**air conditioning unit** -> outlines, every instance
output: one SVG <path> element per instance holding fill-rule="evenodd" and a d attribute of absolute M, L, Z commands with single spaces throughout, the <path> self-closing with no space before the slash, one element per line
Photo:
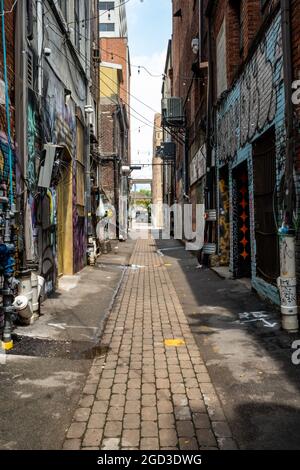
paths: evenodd
<path fill-rule="evenodd" d="M 185 122 L 184 115 L 183 106 L 183 102 L 182 98 L 173 97 L 169 98 L 164 98 L 162 101 L 162 115 L 163 125 L 167 127 L 183 127 Z"/>
<path fill-rule="evenodd" d="M 163 142 L 161 146 L 161 154 L 163 159 L 167 161 L 175 161 L 176 155 L 176 144 L 173 142 Z"/>

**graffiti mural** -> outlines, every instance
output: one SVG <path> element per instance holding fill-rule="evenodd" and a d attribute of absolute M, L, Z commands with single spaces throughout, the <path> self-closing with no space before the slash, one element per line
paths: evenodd
<path fill-rule="evenodd" d="M 241 164 L 234 172 L 233 177 L 233 198 L 232 202 L 233 208 L 233 247 L 234 273 L 235 277 L 250 277 L 251 271 L 251 256 L 250 233 L 249 195 L 248 186 L 248 181 L 247 168 L 245 164 Z"/>
<path fill-rule="evenodd" d="M 39 153 L 44 143 L 51 143 L 65 147 L 67 156 L 63 160 L 63 169 L 67 166 L 72 168 L 73 180 L 71 179 L 73 198 L 70 198 L 70 208 L 66 208 L 73 216 L 74 245 L 73 262 L 75 272 L 83 268 L 85 264 L 86 252 L 86 230 L 85 213 L 79 213 L 76 202 L 76 106 L 72 99 L 65 103 L 65 86 L 46 64 L 44 72 L 43 95 L 41 106 L 37 104 L 35 94 L 30 91 L 29 101 L 27 113 L 28 119 L 27 136 L 28 154 L 27 177 L 30 193 L 28 202 L 32 231 L 34 251 L 40 262 L 40 270 L 46 281 L 46 293 L 51 292 L 56 287 L 58 271 L 58 222 L 61 226 L 67 224 L 65 220 L 58 221 L 57 186 L 42 190 L 37 193 L 37 186 Z"/>
<path fill-rule="evenodd" d="M 229 191 L 228 182 L 225 177 L 221 177 L 219 181 L 220 210 L 219 223 L 219 230 L 220 242 L 219 246 L 220 252 L 220 266 L 228 266 L 230 258 L 230 225 L 229 214 L 230 206 Z"/>
<path fill-rule="evenodd" d="M 217 171 L 219 176 L 218 199 L 219 210 L 222 211 L 224 202 L 221 195 L 223 180 L 222 170 L 227 166 L 229 174 L 229 219 L 231 227 L 230 236 L 230 269 L 236 276 L 252 274 L 252 286 L 264 296 L 269 297 L 274 303 L 279 303 L 279 295 L 277 287 L 257 276 L 257 253 L 255 203 L 255 192 L 253 168 L 253 152 L 255 142 L 270 129 L 274 129 L 273 138 L 269 141 L 270 147 L 275 147 L 276 171 L 276 190 L 280 192 L 280 182 L 285 170 L 285 101 L 283 73 L 281 17 L 280 11 L 269 26 L 241 75 L 217 106 L 215 117 L 216 139 L 215 143 Z M 236 170 L 243 164 L 247 180 L 243 186 Z M 219 226 L 219 247 L 223 240 L 224 226 Z M 241 231 L 244 224 L 240 225 L 241 217 L 245 217 L 245 235 Z M 243 189 L 244 195 L 240 193 Z"/>
<path fill-rule="evenodd" d="M 35 164 L 36 166 L 35 152 L 35 148 L 36 142 L 35 138 L 36 134 L 36 116 L 35 111 L 29 103 L 28 110 L 28 131 L 27 133 L 28 151 L 27 178 L 28 185 L 29 189 L 33 191 L 35 189 L 36 179 L 36 171 Z"/>
<path fill-rule="evenodd" d="M 258 47 L 253 57 L 227 100 L 220 107 L 218 111 L 217 126 L 218 131 L 217 150 L 219 163 L 223 164 L 234 158 L 239 149 L 243 147 L 255 137 L 259 133 L 263 131 L 275 118 L 278 104 L 280 100 L 280 89 L 282 82 L 282 38 L 280 16 L 278 16 L 264 39 Z"/>

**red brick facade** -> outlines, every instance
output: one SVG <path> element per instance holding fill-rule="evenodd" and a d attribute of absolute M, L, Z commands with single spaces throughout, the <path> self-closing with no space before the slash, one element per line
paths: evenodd
<path fill-rule="evenodd" d="M 14 136 L 15 122 L 14 118 L 15 106 L 14 94 L 15 82 L 15 75 L 14 71 L 15 67 L 14 48 L 14 12 L 5 14 L 6 45 L 7 49 L 7 68 L 9 87 L 10 109 L 11 115 L 12 137 L 13 142 L 14 140 Z M 7 135 L 7 125 L 5 111 L 5 106 L 0 103 L 0 136 L 2 134 Z M 1 27 L 0 44 L 0 80 L 4 82 L 3 56 L 2 33 L 2 29 Z M 5 0 L 5 10 L 10 10 L 12 6 L 13 2 L 12 0 Z M 1 100 L 5 97 L 1 95 Z"/>
<path fill-rule="evenodd" d="M 210 1 L 208 3 L 209 14 L 212 18 L 212 58 L 214 69 L 216 66 L 216 48 L 217 38 L 224 20 L 225 20 L 226 30 L 229 34 L 226 33 L 226 55 L 227 77 L 227 86 L 230 88 L 247 59 L 256 39 L 260 29 L 271 11 L 278 5 L 279 0 L 271 0 L 267 1 L 263 8 L 261 0 L 243 0 L 239 1 L 231 0 L 218 0 L 214 2 Z M 215 82 L 214 96 L 216 102 L 217 96 Z"/>
<path fill-rule="evenodd" d="M 172 48 L 173 68 L 172 72 L 173 82 L 173 96 L 183 98 L 184 112 L 186 119 L 186 130 L 188 153 L 188 157 L 185 156 L 184 145 L 177 144 L 177 178 L 179 182 L 177 185 L 177 199 L 180 200 L 184 191 L 184 180 L 183 169 L 185 165 L 188 174 L 190 162 L 202 143 L 203 137 L 201 129 L 205 120 L 206 112 L 206 99 L 207 69 L 201 70 L 200 65 L 201 62 L 207 61 L 207 30 L 206 23 L 200 21 L 199 2 L 190 0 L 186 2 L 178 0 L 173 0 L 173 25 Z M 199 39 L 199 34 L 201 37 L 202 47 L 200 47 L 202 57 L 192 51 L 192 42 L 195 38 Z M 204 29 L 199 33 L 200 27 Z M 186 188 L 188 194 L 190 188 Z M 204 6 L 208 2 L 203 2 Z"/>
<path fill-rule="evenodd" d="M 127 38 L 100 38 L 100 43 L 101 61 L 106 62 L 113 63 L 122 65 L 123 79 L 120 88 L 120 97 L 124 104 L 126 104 L 128 113 L 129 115 L 130 98 L 130 69 L 128 49 L 128 42 Z"/>

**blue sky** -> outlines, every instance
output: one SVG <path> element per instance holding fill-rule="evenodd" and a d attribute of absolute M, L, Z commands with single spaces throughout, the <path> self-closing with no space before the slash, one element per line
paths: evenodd
<path fill-rule="evenodd" d="M 130 0 L 127 5 L 127 17 L 129 32 L 129 37 L 131 52 L 135 56 L 144 55 L 146 51 L 149 54 L 159 51 L 164 47 L 171 35 L 171 0 Z"/>
<path fill-rule="evenodd" d="M 162 77 L 164 70 L 168 41 L 171 36 L 172 17 L 171 12 L 171 0 L 130 0 L 127 4 L 127 15 L 129 43 L 132 67 L 131 88 L 131 93 L 152 108 L 152 110 L 144 106 L 132 97 L 130 102 L 133 109 L 144 117 L 139 116 L 133 112 L 131 116 L 132 162 L 147 163 L 152 161 L 153 129 L 149 123 L 153 123 L 155 111 L 160 112 Z M 135 172 L 132 176 L 146 178 L 151 177 L 151 167 L 145 167 L 142 172 Z M 159 77 L 152 77 L 142 68 L 139 74 L 136 65 L 147 67 L 149 72 Z M 137 119 L 144 120 L 144 124 Z"/>

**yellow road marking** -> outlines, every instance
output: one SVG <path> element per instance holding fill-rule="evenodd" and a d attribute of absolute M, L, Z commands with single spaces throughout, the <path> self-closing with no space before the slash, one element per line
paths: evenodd
<path fill-rule="evenodd" d="M 170 347 L 177 347 L 185 345 L 185 341 L 181 339 L 169 339 L 164 341 L 165 345 L 165 346 Z"/>

